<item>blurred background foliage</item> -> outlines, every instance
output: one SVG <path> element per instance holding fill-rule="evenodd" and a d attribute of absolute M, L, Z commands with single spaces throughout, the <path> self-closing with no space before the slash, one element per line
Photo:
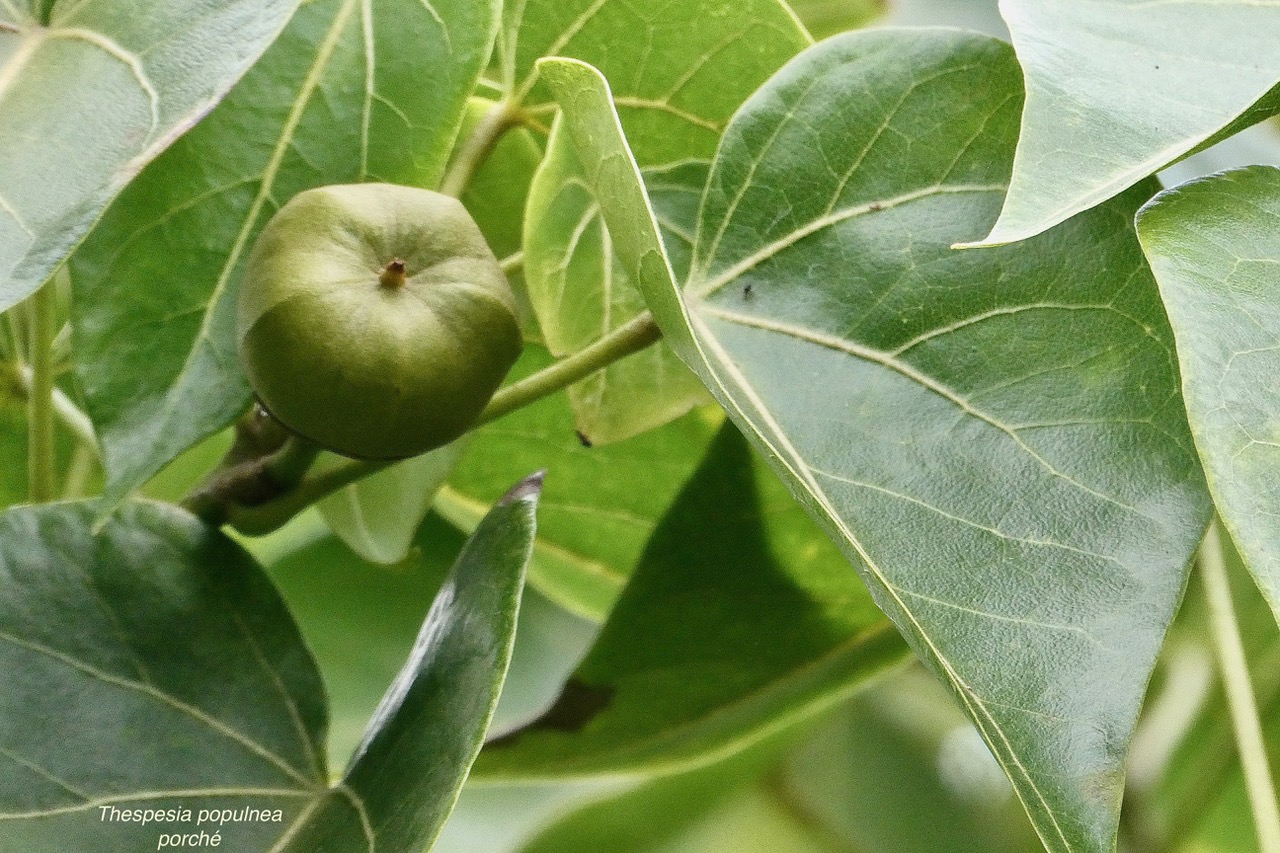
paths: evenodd
<path fill-rule="evenodd" d="M 437 848 L 444 853 L 983 853 L 1034 853 L 1041 850 L 1004 775 L 946 691 L 919 667 L 904 659 L 852 696 L 765 732 L 745 744 L 669 768 L 614 775 L 518 780 L 482 776 L 469 782 Z M 465 537 L 468 513 L 494 499 L 485 486 L 510 483 L 516 446 L 584 478 L 617 476 L 609 464 L 671 469 L 674 486 L 613 505 L 618 529 L 595 545 L 573 538 L 573 506 L 559 497 L 553 470 L 544 504 L 548 531 L 522 607 L 516 652 L 490 737 L 502 737 L 539 718 L 556 701 L 566 680 L 590 648 L 626 577 L 596 577 L 592 567 L 635 568 L 640 548 L 707 446 L 721 418 L 705 409 L 661 431 L 604 448 L 584 448 L 569 426 L 553 435 L 549 420 L 571 423 L 562 394 L 487 437 L 491 472 L 472 454 L 433 512 L 418 529 L 405 558 L 390 566 L 366 562 L 336 537 L 315 507 L 267 538 L 243 540 L 279 585 L 324 673 L 332 708 L 329 749 L 334 770 L 344 767 L 370 715 L 412 645 L 420 620 Z M 1257 849 L 1240 771 L 1206 635 L 1203 596 L 1195 575 L 1158 667 L 1133 747 L 1121 840 L 1124 853 L 1245 853 Z M 993 0 L 791 0 L 794 8 L 816 39 L 861 26 L 942 24 L 1007 36 Z M 1248 576 L 1235 560 L 1233 583 L 1270 744 L 1280 744 L 1280 634 Z M 17 503 L 26 492 L 23 377 L 0 376 L 0 503 Z M 1178 181 L 1240 162 L 1280 162 L 1276 128 L 1268 123 L 1175 166 Z M 176 502 L 218 460 L 231 442 L 226 432 L 185 453 L 146 486 L 148 496 Z M 525 187 L 505 186 L 497 208 L 476 213 L 494 231 L 509 228 Z M 531 137 L 511 136 L 496 156 L 523 159 L 530 174 L 540 153 Z M 0 350 L 20 350 L 20 330 L 8 327 L 0 337 Z M 495 233 L 499 255 L 516 250 L 519 234 Z M 60 465 L 75 468 L 72 440 L 64 440 Z M 75 384 L 64 374 L 59 389 L 75 399 Z M 83 494 L 101 488 L 88 480 L 76 485 Z"/>

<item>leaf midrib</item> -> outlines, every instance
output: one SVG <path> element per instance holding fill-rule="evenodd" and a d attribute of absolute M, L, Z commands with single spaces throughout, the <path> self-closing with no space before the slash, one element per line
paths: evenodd
<path fill-rule="evenodd" d="M 109 673 L 66 653 L 37 642 L 22 639 L 6 631 L 0 631 L 0 640 L 22 649 L 56 660 L 92 678 L 107 684 L 147 696 L 200 723 L 220 735 L 236 743 L 278 769 L 305 789 L 315 790 L 315 780 L 311 780 L 289 764 L 286 760 L 252 738 L 201 709 L 169 694 L 152 685 Z"/>
<path fill-rule="evenodd" d="M 835 350 L 894 371 L 954 405 L 966 414 L 1003 433 L 1048 473 L 1096 499 L 1106 502 L 1135 516 L 1158 526 L 1159 522 L 1137 509 L 1078 481 L 1059 469 L 1025 442 L 1016 429 L 975 406 L 960 393 L 889 353 L 861 345 L 837 336 L 825 334 L 799 326 L 738 313 L 714 306 L 703 304 L 697 307 L 701 313 L 737 325 L 777 333 L 797 340 Z"/>
<path fill-rule="evenodd" d="M 892 197 L 870 201 L 830 211 L 789 232 L 718 273 L 714 277 L 704 281 L 707 269 L 715 259 L 713 255 L 708 258 L 706 266 L 692 275 L 686 289 L 685 298 L 705 299 L 749 271 L 810 235 L 861 215 L 881 212 L 915 201 L 948 194 L 1005 192 L 1007 183 L 992 184 L 959 184 L 933 185 Z"/>

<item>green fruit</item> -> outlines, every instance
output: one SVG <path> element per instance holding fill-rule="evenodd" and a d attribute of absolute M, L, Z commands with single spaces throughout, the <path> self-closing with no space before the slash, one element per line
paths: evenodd
<path fill-rule="evenodd" d="M 237 328 L 238 350 L 250 382 L 263 405 L 290 430 L 322 446 L 348 456 L 373 459 L 404 458 L 446 444 L 464 433 L 474 422 L 518 356 L 522 345 L 514 298 L 502 270 L 470 215 L 457 200 L 428 190 L 381 184 L 327 186 L 297 194 L 269 220 L 249 257 L 238 302 Z"/>

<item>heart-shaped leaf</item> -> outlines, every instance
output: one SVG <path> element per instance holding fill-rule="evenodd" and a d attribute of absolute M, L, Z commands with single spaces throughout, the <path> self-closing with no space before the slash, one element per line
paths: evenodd
<path fill-rule="evenodd" d="M 1280 168 L 1256 166 L 1192 182 L 1160 194 L 1138 214 L 1138 231 L 1159 285 L 1174 330 L 1188 416 L 1217 510 L 1276 616 L 1280 619 L 1280 497 L 1275 485 L 1280 468 L 1280 396 L 1274 383 L 1280 364 L 1276 343 L 1280 335 L 1280 300 L 1274 291 L 1275 270 L 1280 261 Z"/>
<path fill-rule="evenodd" d="M 256 233 L 270 215 L 297 192 L 319 185 L 370 180 L 432 187 L 440 179 L 469 95 L 487 58 L 497 24 L 497 2 L 390 0 L 372 6 L 353 0 L 315 0 L 302 6 L 284 33 L 217 110 L 135 179 L 72 259 L 76 369 L 105 451 L 108 508 L 185 449 L 229 423 L 247 407 L 250 395 L 235 352 L 234 307 L 240 270 Z M 435 68 L 430 86 L 422 86 L 423 67 Z"/>
<path fill-rule="evenodd" d="M 1020 99 L 1017 67 L 1007 44 L 955 31 L 884 31 L 837 36 L 803 53 L 746 103 L 726 132 L 704 197 L 690 283 L 677 290 L 647 199 L 601 77 L 582 62 L 544 60 L 542 76 L 555 88 L 581 160 L 598 165 L 589 174 L 620 257 L 636 277 L 665 335 L 838 543 L 920 656 L 950 685 L 1005 769 L 1050 851 L 1110 851 L 1114 842 L 1123 782 L 1123 757 L 1158 650 L 1210 509 L 1179 401 L 1171 336 L 1130 222 L 1146 186 L 1033 242 L 981 252 L 953 252 L 949 247 L 984 232 L 994 219 L 1008 174 Z"/>
<path fill-rule="evenodd" d="M 1001 0 L 1000 6 L 1026 77 L 1026 102 L 1008 196 L 992 232 L 976 244 L 999 244 L 1025 239 L 1110 198 L 1228 130 L 1249 125 L 1276 111 L 1275 98 L 1259 103 L 1280 80 L 1280 61 L 1274 48 L 1280 37 L 1280 16 L 1270 4 L 1241 0 L 1191 0 L 1154 7 L 1124 0 Z"/>
<path fill-rule="evenodd" d="M 38 288 L 81 240 L 114 197 L 139 170 L 202 117 L 276 38 L 298 0 L 181 0 L 140 4 L 118 0 L 90 3 L 64 0 L 50 4 L 0 4 L 0 147 L 6 154 L 0 173 L 0 311 L 7 309 Z"/>

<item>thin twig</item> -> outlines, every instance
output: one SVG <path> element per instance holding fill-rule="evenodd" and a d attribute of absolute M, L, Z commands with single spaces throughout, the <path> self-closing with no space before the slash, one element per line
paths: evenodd
<path fill-rule="evenodd" d="M 32 377 L 28 399 L 29 453 L 28 457 L 29 497 L 33 503 L 52 501 L 56 495 L 56 473 L 54 435 L 54 384 L 53 341 L 56 334 L 56 290 L 51 279 L 28 299 L 29 324 L 31 329 L 30 354 Z"/>
<path fill-rule="evenodd" d="M 1270 769 L 1253 689 L 1236 617 L 1216 522 L 1209 529 L 1201 548 L 1200 557 L 1201 576 L 1205 586 L 1211 632 L 1219 664 L 1259 843 L 1261 853 L 1280 853 L 1280 807 Z"/>

